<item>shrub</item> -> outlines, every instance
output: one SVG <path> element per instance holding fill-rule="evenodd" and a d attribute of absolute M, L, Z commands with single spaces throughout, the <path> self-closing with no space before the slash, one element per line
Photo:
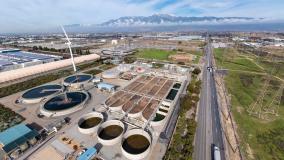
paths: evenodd
<path fill-rule="evenodd" d="M 0 104 L 0 132 L 1 132 L 6 129 L 11 127 L 22 122 L 25 118 L 13 111 L 9 108 L 6 108 L 4 105 Z"/>
<path fill-rule="evenodd" d="M 77 151 L 79 147 L 77 145 L 73 145 L 73 150 L 76 151 Z"/>
<path fill-rule="evenodd" d="M 197 75 L 201 73 L 201 70 L 199 68 L 195 68 L 192 72 L 193 74 Z"/>

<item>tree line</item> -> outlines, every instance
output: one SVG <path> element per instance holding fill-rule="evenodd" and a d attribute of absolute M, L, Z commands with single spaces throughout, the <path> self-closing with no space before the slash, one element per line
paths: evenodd
<path fill-rule="evenodd" d="M 64 53 L 68 53 L 69 51 L 69 49 L 68 48 L 60 49 L 51 48 L 39 46 L 33 46 L 33 51 L 46 51 L 55 52 Z M 90 50 L 88 49 L 84 50 L 80 48 L 72 48 L 72 52 L 75 54 L 80 55 L 86 55 L 91 54 Z"/>

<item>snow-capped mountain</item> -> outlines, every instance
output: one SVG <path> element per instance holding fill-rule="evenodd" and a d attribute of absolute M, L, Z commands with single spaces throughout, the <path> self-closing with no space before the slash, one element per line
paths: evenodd
<path fill-rule="evenodd" d="M 139 26 L 166 25 L 177 25 L 196 24 L 214 24 L 235 23 L 244 23 L 255 22 L 263 20 L 262 18 L 241 17 L 189 17 L 175 16 L 167 14 L 155 14 L 151 16 L 137 16 L 121 17 L 117 19 L 110 20 L 106 22 L 100 24 L 100 26 Z"/>

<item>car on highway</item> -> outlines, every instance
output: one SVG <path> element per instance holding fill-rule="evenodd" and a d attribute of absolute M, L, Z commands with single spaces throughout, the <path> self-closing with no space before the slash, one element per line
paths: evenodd
<path fill-rule="evenodd" d="M 211 74 L 213 70 L 213 67 L 207 67 L 207 69 Z"/>

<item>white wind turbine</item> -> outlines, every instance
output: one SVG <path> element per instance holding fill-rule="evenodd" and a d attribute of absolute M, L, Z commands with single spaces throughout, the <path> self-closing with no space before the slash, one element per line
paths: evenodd
<path fill-rule="evenodd" d="M 68 37 L 68 36 L 63 26 L 61 24 L 61 27 L 63 31 L 67 41 L 66 45 L 67 44 L 69 49 L 72 63 L 74 72 L 76 73 L 77 71 L 75 64 L 73 55 L 71 46 L 72 44 Z M 65 95 L 64 103 L 68 103 L 72 100 L 68 98 L 67 93 L 66 91 L 64 95 Z"/>
<path fill-rule="evenodd" d="M 64 33 L 67 40 L 67 43 L 66 44 L 68 45 L 71 57 L 71 59 L 73 67 L 74 72 L 76 73 L 77 71 L 75 64 L 73 55 L 71 47 L 72 44 L 68 37 L 68 36 L 63 26 L 61 24 L 61 27 Z"/>

